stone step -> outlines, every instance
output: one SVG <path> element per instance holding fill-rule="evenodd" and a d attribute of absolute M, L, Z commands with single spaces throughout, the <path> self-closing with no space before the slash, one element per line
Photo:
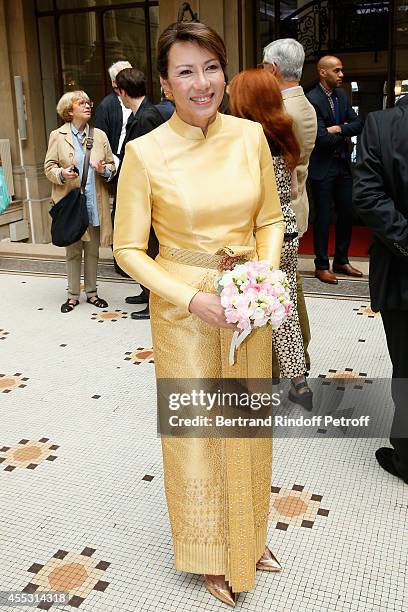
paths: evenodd
<path fill-rule="evenodd" d="M 49 244 L 13 243 L 6 241 L 0 241 L 0 272 L 10 273 L 33 274 L 52 276 L 65 276 L 66 272 L 65 259 L 65 249 Z M 369 300 L 368 275 L 368 258 L 353 260 L 353 264 L 364 272 L 364 279 L 352 279 L 339 276 L 339 285 L 324 284 L 313 277 L 314 265 L 312 256 L 300 256 L 299 261 L 299 268 L 304 280 L 304 291 L 306 295 L 350 299 L 358 299 Z M 98 266 L 98 279 L 116 282 L 130 282 L 116 273 L 113 264 L 112 250 L 108 248 L 101 248 Z"/>
<path fill-rule="evenodd" d="M 360 299 L 365 301 L 370 300 L 368 278 L 358 279 L 353 279 L 338 276 L 339 281 L 338 285 L 331 285 L 323 283 L 308 273 L 302 273 L 303 285 L 304 294 L 315 297 L 321 296 L 326 298 L 343 299 Z"/>
<path fill-rule="evenodd" d="M 0 241 L 0 257 L 24 257 L 36 259 L 38 258 L 50 260 L 54 259 L 63 261 L 65 259 L 65 248 L 56 246 L 50 243 L 44 244 L 36 244 L 25 242 L 13 242 L 8 239 Z M 99 250 L 99 254 L 100 260 L 112 262 L 112 249 L 109 247 L 101 247 Z"/>
<path fill-rule="evenodd" d="M 31 274 L 47 276 L 57 276 L 61 277 L 66 275 L 66 267 L 65 260 L 23 257 L 8 257 L 0 255 L 0 272 L 7 273 Z M 107 280 L 121 282 L 129 282 L 129 279 L 126 279 L 116 273 L 112 262 L 108 262 L 101 260 L 98 264 L 98 278 L 102 280 Z"/>
<path fill-rule="evenodd" d="M 34 274 L 52 276 L 66 276 L 65 249 L 51 244 L 14 243 L 9 241 L 0 241 L 0 272 Z M 108 280 L 120 282 L 126 282 L 127 280 L 119 275 L 114 271 L 112 252 L 111 248 L 99 248 L 98 278 L 102 280 Z"/>
<path fill-rule="evenodd" d="M 303 276 L 303 285 L 305 294 L 311 296 L 320 296 L 336 298 L 349 298 L 369 300 L 369 292 L 368 281 L 365 279 L 346 279 L 339 278 L 339 285 L 333 285 L 324 284 L 306 272 Z M 32 274 L 39 275 L 64 277 L 66 273 L 65 260 L 23 257 L 8 257 L 0 255 L 0 272 L 7 273 Z M 112 262 L 101 260 L 98 265 L 98 278 L 101 280 L 107 280 L 115 282 L 129 282 L 129 280 L 122 277 L 116 273 Z"/>

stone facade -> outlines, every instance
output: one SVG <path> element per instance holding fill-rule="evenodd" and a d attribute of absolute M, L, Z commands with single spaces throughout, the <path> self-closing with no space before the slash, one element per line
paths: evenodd
<path fill-rule="evenodd" d="M 47 108 L 47 118 L 53 117 L 54 100 L 61 85 L 55 78 L 61 68 L 54 67 L 53 62 L 57 56 L 57 48 L 53 54 L 52 35 L 48 42 L 47 51 L 41 60 L 47 64 L 46 77 L 41 74 L 40 55 L 35 0 L 0 0 L 0 39 L 3 43 L 0 48 L 0 139 L 10 140 L 15 192 L 15 197 L 7 212 L 0 216 L 0 240 L 9 237 L 9 224 L 25 218 L 30 224 L 32 241 L 40 243 L 50 242 L 50 185 L 43 173 L 43 162 L 47 146 L 47 133 L 54 128 L 45 121 L 44 102 Z M 257 32 L 258 30 L 256 4 L 253 0 L 191 0 L 190 4 L 193 11 L 198 13 L 200 20 L 213 27 L 225 39 L 228 55 L 227 73 L 230 79 L 243 68 L 255 66 L 261 59 Z M 391 55 L 388 50 L 374 53 L 370 52 L 340 54 L 345 66 L 347 77 L 358 82 L 359 96 L 358 103 L 363 114 L 382 107 L 383 97 L 383 85 L 387 78 Z M 26 108 L 27 138 L 22 141 L 23 169 L 20 154 L 14 83 L 16 74 L 22 77 Z M 160 31 L 177 19 L 182 0 L 159 0 L 158 10 Z M 307 87 L 316 81 L 315 61 L 308 61 L 305 66 L 302 84 Z M 396 63 L 398 68 L 404 56 L 398 53 Z M 47 29 L 52 19 L 48 22 L 42 21 L 43 27 Z M 105 1 L 100 0 L 95 8 L 103 6 Z M 26 200 L 28 191 L 30 203 Z M 88 2 L 82 2 L 85 8 Z M 51 94 L 52 86 L 56 90 Z"/>
<path fill-rule="evenodd" d="M 9 223 L 23 218 L 29 220 L 30 216 L 26 185 L 28 186 L 34 230 L 30 237 L 36 242 L 45 243 L 50 241 L 49 227 L 50 225 L 48 212 L 50 199 L 50 188 L 43 172 L 43 164 L 46 148 L 44 125 L 43 102 L 34 2 L 19 0 L 11 2 L 0 0 L 0 37 L 3 42 L 0 51 L 0 72 L 1 76 L 0 99 L 0 112 L 1 120 L 0 137 L 10 140 L 15 190 L 15 200 L 4 215 L 0 216 L 0 238 L 7 237 L 7 228 Z M 25 172 L 22 167 L 19 148 L 18 129 L 14 88 L 14 78 L 17 74 L 22 77 L 25 100 L 27 137 L 22 143 L 22 149 Z"/>

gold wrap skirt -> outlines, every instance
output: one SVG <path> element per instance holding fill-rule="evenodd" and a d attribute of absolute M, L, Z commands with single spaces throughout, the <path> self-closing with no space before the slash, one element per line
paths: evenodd
<path fill-rule="evenodd" d="M 238 592 L 251 590 L 255 584 L 256 563 L 262 555 L 265 548 L 270 496 L 272 453 L 272 440 L 260 438 L 163 438 L 162 442 L 165 489 L 172 532 L 176 570 L 202 574 L 225 575 L 233 591 Z M 232 334 L 230 330 L 213 328 L 194 315 L 152 293 L 150 297 L 150 310 L 156 373 L 157 378 L 191 379 L 196 378 L 271 378 L 272 348 L 272 336 L 270 327 L 255 330 L 237 350 L 235 365 L 229 366 L 228 356 Z M 161 247 L 156 261 L 165 269 L 202 291 L 215 292 L 213 282 L 219 272 L 211 262 L 211 255 Z M 247 253 L 250 258 L 255 256 L 253 249 L 246 247 L 231 247 L 235 254 Z"/>

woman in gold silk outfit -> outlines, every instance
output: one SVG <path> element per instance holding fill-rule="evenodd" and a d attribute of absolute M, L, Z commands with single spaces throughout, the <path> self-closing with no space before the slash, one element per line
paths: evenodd
<path fill-rule="evenodd" d="M 258 329 L 238 348 L 235 364 L 229 367 L 228 352 L 234 326 L 226 322 L 220 299 L 214 292 L 213 282 L 218 272 L 209 262 L 217 259 L 217 252 L 225 247 L 253 258 L 268 259 L 278 268 L 283 239 L 284 225 L 275 180 L 272 158 L 261 126 L 253 122 L 217 113 L 224 93 L 226 57 L 224 43 L 217 33 L 201 23 L 177 23 L 168 27 L 159 38 L 158 66 L 166 96 L 174 99 L 177 111 L 168 122 L 127 145 L 119 182 L 115 223 L 114 254 L 120 266 L 134 278 L 151 290 L 150 307 L 157 379 L 230 378 L 271 378 L 271 328 Z M 265 547 L 271 481 L 272 439 L 162 438 L 165 488 L 172 531 L 176 569 L 181 571 L 205 574 L 205 586 L 214 596 L 231 606 L 235 605 L 235 593 L 253 589 L 256 568 L 278 571 L 281 567 L 269 549 Z M 146 254 L 151 223 L 160 242 L 160 252 L 155 261 Z"/>

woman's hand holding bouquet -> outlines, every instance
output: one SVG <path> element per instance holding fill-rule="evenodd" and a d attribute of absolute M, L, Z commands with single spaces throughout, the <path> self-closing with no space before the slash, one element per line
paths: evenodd
<path fill-rule="evenodd" d="M 215 287 L 221 299 L 221 304 L 225 311 L 225 316 L 227 323 L 235 325 L 241 331 L 235 331 L 231 343 L 229 361 L 232 366 L 235 361 L 235 351 L 250 333 L 256 328 L 269 324 L 276 330 L 292 312 L 292 305 L 289 295 L 289 284 L 285 273 L 280 270 L 273 269 L 272 265 L 268 260 L 259 261 L 253 260 L 235 263 L 232 256 L 226 264 L 229 268 L 224 268 L 224 272 L 215 280 Z"/>

